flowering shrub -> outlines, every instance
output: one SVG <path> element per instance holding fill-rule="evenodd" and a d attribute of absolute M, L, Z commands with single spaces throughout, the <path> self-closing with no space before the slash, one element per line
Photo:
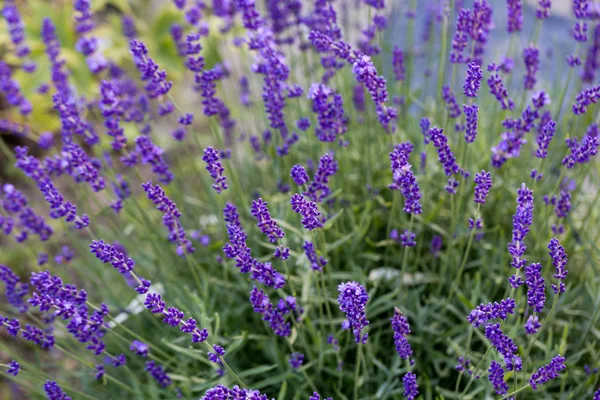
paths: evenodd
<path fill-rule="evenodd" d="M 0 201 L 2 307 L 1 378 L 19 384 L 9 389 L 22 398 L 77 399 L 167 398 L 236 399 L 475 399 L 599 399 L 598 296 L 599 179 L 600 11 L 596 1 L 574 0 L 572 29 L 573 51 L 566 60 L 549 58 L 545 33 L 552 14 L 551 1 L 540 0 L 532 14 L 521 1 L 415 2 L 300 0 L 163 1 L 155 11 L 120 1 L 20 2 L 4 1 L 0 74 L 3 184 Z M 392 25 L 405 33 L 401 44 L 390 45 Z M 509 38 L 508 47 L 490 44 L 495 36 Z"/>

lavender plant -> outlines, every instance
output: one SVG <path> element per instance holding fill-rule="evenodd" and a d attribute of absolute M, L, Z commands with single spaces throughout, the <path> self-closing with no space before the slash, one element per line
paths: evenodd
<path fill-rule="evenodd" d="M 551 2 L 492 1 L 276 0 L 165 0 L 147 8 L 144 2 L 73 0 L 57 2 L 5 0 L 2 7 L 0 66 L 0 247 L 0 397 L 61 399 L 182 398 L 211 400 L 240 399 L 600 399 L 600 294 L 600 165 L 597 155 L 600 144 L 600 6 L 592 0 L 573 0 L 565 29 L 555 28 L 564 17 Z M 567 41 L 568 53 L 563 59 L 554 53 L 553 36 Z"/>

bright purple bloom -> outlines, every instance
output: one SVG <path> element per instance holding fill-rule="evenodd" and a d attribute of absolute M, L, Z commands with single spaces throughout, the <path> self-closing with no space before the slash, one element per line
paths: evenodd
<path fill-rule="evenodd" d="M 527 260 L 522 258 L 527 248 L 524 242 L 525 237 L 529 232 L 533 217 L 533 192 L 526 187 L 524 183 L 523 183 L 521 188 L 517 192 L 517 207 L 513 219 L 512 241 L 509 243 L 508 248 L 509 252 L 513 258 L 511 265 L 517 269 L 521 268 L 526 264 Z"/>
<path fill-rule="evenodd" d="M 566 368 L 565 363 L 565 358 L 559 355 L 558 355 L 552 359 L 549 364 L 545 365 L 541 367 L 535 372 L 534 372 L 529 380 L 531 387 L 535 390 L 537 390 L 539 385 L 540 386 L 545 383 L 558 378 L 560 372 Z"/>
<path fill-rule="evenodd" d="M 553 261 L 556 271 L 553 277 L 559 281 L 558 284 L 559 285 L 551 284 L 555 294 L 562 293 L 565 291 L 565 286 L 563 281 L 565 280 L 568 273 L 566 267 L 568 260 L 567 255 L 564 248 L 560 243 L 558 239 L 552 238 L 549 243 L 548 248 L 550 251 L 549 253 Z"/>
<path fill-rule="evenodd" d="M 549 18 L 550 16 L 551 0 L 538 0 L 538 5 L 536 11 L 536 17 L 541 20 Z"/>
<path fill-rule="evenodd" d="M 481 173 L 476 173 L 474 181 L 476 186 L 475 187 L 475 194 L 474 203 L 485 204 L 486 198 L 492 186 L 492 181 L 490 173 L 483 170 Z"/>
<path fill-rule="evenodd" d="M 60 387 L 56 382 L 47 380 L 44 384 L 44 390 L 49 400 L 71 400 L 71 397 L 64 393 Z"/>
<path fill-rule="evenodd" d="M 547 153 L 548 148 L 556 130 L 556 124 L 554 121 L 550 120 L 547 124 L 543 126 L 541 133 L 538 135 L 537 140 L 538 148 L 536 152 L 536 157 L 541 158 L 546 158 L 548 151 Z"/>
<path fill-rule="evenodd" d="M 293 194 L 290 200 L 290 203 L 293 211 L 301 215 L 302 217 L 302 223 L 305 229 L 311 230 L 323 227 L 323 216 L 321 212 L 320 212 L 316 203 L 307 199 L 301 194 Z"/>
<path fill-rule="evenodd" d="M 290 175 L 294 181 L 296 185 L 301 186 L 305 185 L 309 180 L 309 177 L 305 169 L 302 165 L 298 164 L 293 166 L 290 172 Z"/>
<path fill-rule="evenodd" d="M 313 242 L 305 241 L 303 248 L 306 255 L 308 259 L 311 264 L 311 268 L 315 271 L 322 271 L 328 261 L 322 256 L 317 256 L 317 255 Z"/>
<path fill-rule="evenodd" d="M 539 263 L 533 263 L 526 267 L 525 268 L 525 281 L 528 287 L 527 296 L 528 300 L 527 301 L 529 306 L 533 308 L 534 312 L 542 312 L 545 305 L 546 298 L 545 291 L 546 285 L 541 273 L 542 265 Z"/>
<path fill-rule="evenodd" d="M 477 327 L 493 319 L 499 319 L 506 320 L 508 314 L 514 314 L 514 310 L 516 306 L 515 300 L 511 298 L 507 298 L 498 303 L 496 302 L 492 303 L 482 304 L 473 309 L 466 320 L 475 327 Z"/>
<path fill-rule="evenodd" d="M 515 355 L 518 349 L 516 345 L 512 339 L 503 333 L 500 327 L 500 324 L 489 324 L 485 326 L 485 335 L 494 347 L 504 358 L 504 361 L 507 371 L 518 371 L 522 369 L 522 359 L 517 355 Z"/>
<path fill-rule="evenodd" d="M 513 100 L 508 97 L 508 93 L 503 83 L 502 79 L 498 73 L 498 67 L 494 64 L 489 64 L 487 70 L 493 72 L 488 79 L 487 82 L 490 89 L 490 93 L 494 95 L 504 110 L 511 110 L 514 108 L 514 104 Z"/>
<path fill-rule="evenodd" d="M 270 301 L 268 295 L 264 293 L 264 291 L 254 287 L 250 294 L 250 301 L 253 307 L 254 312 L 259 313 L 263 315 L 263 320 L 267 322 L 276 335 L 284 337 L 290 336 L 291 332 L 291 328 L 290 323 L 285 321 L 285 317 L 290 311 L 290 309 L 286 307 L 282 310 L 278 307 L 274 307 Z"/>
<path fill-rule="evenodd" d="M 365 344 L 368 337 L 368 333 L 362 334 L 362 331 L 369 323 L 366 317 L 365 307 L 369 297 L 367 292 L 363 286 L 356 282 L 341 283 L 338 287 L 339 296 L 338 297 L 338 302 L 340 306 L 340 310 L 346 314 L 346 319 L 342 324 L 342 329 L 351 329 L 355 337 L 355 342 Z"/>
<path fill-rule="evenodd" d="M 495 390 L 495 393 L 499 395 L 503 395 L 507 393 L 508 387 L 504 380 L 504 370 L 500 364 L 493 360 L 488 371 L 489 373 L 488 379 L 492 384 Z"/>
<path fill-rule="evenodd" d="M 226 177 L 223 175 L 224 169 L 219 159 L 219 155 L 216 150 L 209 146 L 204 150 L 204 154 L 203 159 L 207 164 L 206 168 L 209 172 L 214 182 L 212 186 L 215 191 L 219 194 L 228 188 Z"/>
<path fill-rule="evenodd" d="M 526 73 L 524 82 L 524 86 L 526 90 L 532 90 L 537 82 L 536 78 L 536 74 L 539 69 L 539 50 L 536 48 L 531 46 L 523 49 L 523 57 L 527 72 Z"/>
<path fill-rule="evenodd" d="M 403 378 L 404 392 L 404 397 L 408 400 L 413 400 L 419 395 L 416 375 L 410 371 L 405 374 Z"/>
<path fill-rule="evenodd" d="M 315 130 L 315 133 L 320 140 L 326 142 L 334 142 L 340 140 L 342 135 L 347 131 L 347 117 L 344 115 L 343 100 L 342 96 L 323 84 L 313 83 L 308 92 L 307 98 L 312 99 L 312 110 L 317 114 L 319 125 Z"/>
<path fill-rule="evenodd" d="M 483 73 L 481 67 L 477 64 L 473 62 L 468 63 L 467 74 L 463 88 L 463 92 L 468 98 L 473 98 L 477 97 L 477 93 L 480 87 L 481 81 L 483 77 Z"/>
<path fill-rule="evenodd" d="M 394 310 L 394 316 L 390 320 L 394 334 L 394 342 L 396 350 L 399 356 L 404 359 L 408 360 L 413 353 L 412 349 L 408 341 L 407 337 L 411 332 L 410 326 L 406 317 L 400 310 L 397 306 Z"/>
<path fill-rule="evenodd" d="M 284 232 L 277 226 L 277 222 L 271 218 L 266 202 L 265 202 L 260 198 L 253 202 L 251 208 L 251 213 L 258 221 L 257 225 L 260 229 L 262 233 L 266 235 L 271 243 L 276 243 L 280 239 L 284 238 Z"/>
<path fill-rule="evenodd" d="M 474 142 L 477 134 L 478 117 L 478 113 L 479 109 L 477 104 L 467 105 L 463 105 L 463 110 L 465 114 L 466 121 L 465 138 L 466 142 L 470 143 Z"/>
<path fill-rule="evenodd" d="M 156 362 L 152 360 L 146 362 L 145 366 L 145 370 L 151 375 L 162 388 L 168 387 L 172 382 L 168 376 L 164 367 L 156 363 Z"/>
<path fill-rule="evenodd" d="M 130 49 L 136 66 L 140 73 L 140 79 L 146 83 L 145 89 L 150 98 L 156 98 L 167 94 L 172 86 L 171 82 L 167 80 L 167 76 L 165 70 L 160 70 L 158 65 L 148 55 L 148 50 L 144 44 L 140 41 L 134 39 L 130 41 Z"/>
<path fill-rule="evenodd" d="M 531 314 L 528 318 L 524 326 L 526 333 L 530 335 L 537 334 L 537 333 L 541 326 L 541 324 L 537 315 Z"/>
<path fill-rule="evenodd" d="M 523 14 L 521 0 L 507 0 L 508 17 L 507 22 L 507 29 L 508 33 L 521 32 L 523 25 Z"/>
<path fill-rule="evenodd" d="M 443 130 L 434 126 L 428 130 L 428 135 L 433 144 L 436 148 L 438 153 L 438 158 L 440 162 L 443 165 L 445 174 L 448 176 L 459 173 L 460 169 L 456 162 L 456 159 L 452 151 L 449 146 L 447 137 L 443 134 Z"/>

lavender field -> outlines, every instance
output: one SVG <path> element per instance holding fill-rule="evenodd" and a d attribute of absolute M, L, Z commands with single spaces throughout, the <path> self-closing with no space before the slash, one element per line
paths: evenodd
<path fill-rule="evenodd" d="M 0 35 L 0 399 L 87 399 L 318 400 L 399 399 L 416 400 L 600 399 L 600 107 L 600 3 L 596 0 L 258 0 L 3 0 Z"/>

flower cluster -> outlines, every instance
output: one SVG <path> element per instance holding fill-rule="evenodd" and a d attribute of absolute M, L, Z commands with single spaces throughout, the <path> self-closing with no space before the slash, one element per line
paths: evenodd
<path fill-rule="evenodd" d="M 347 329 L 351 329 L 354 335 L 356 342 L 365 344 L 368 337 L 368 333 L 362 334 L 362 331 L 369 323 L 366 317 L 365 307 L 369 298 L 368 294 L 363 286 L 356 282 L 347 282 L 339 285 L 338 290 L 339 294 L 338 298 L 338 302 L 340 306 L 340 310 L 346 314 L 346 319 L 342 324 L 342 328 Z"/>

